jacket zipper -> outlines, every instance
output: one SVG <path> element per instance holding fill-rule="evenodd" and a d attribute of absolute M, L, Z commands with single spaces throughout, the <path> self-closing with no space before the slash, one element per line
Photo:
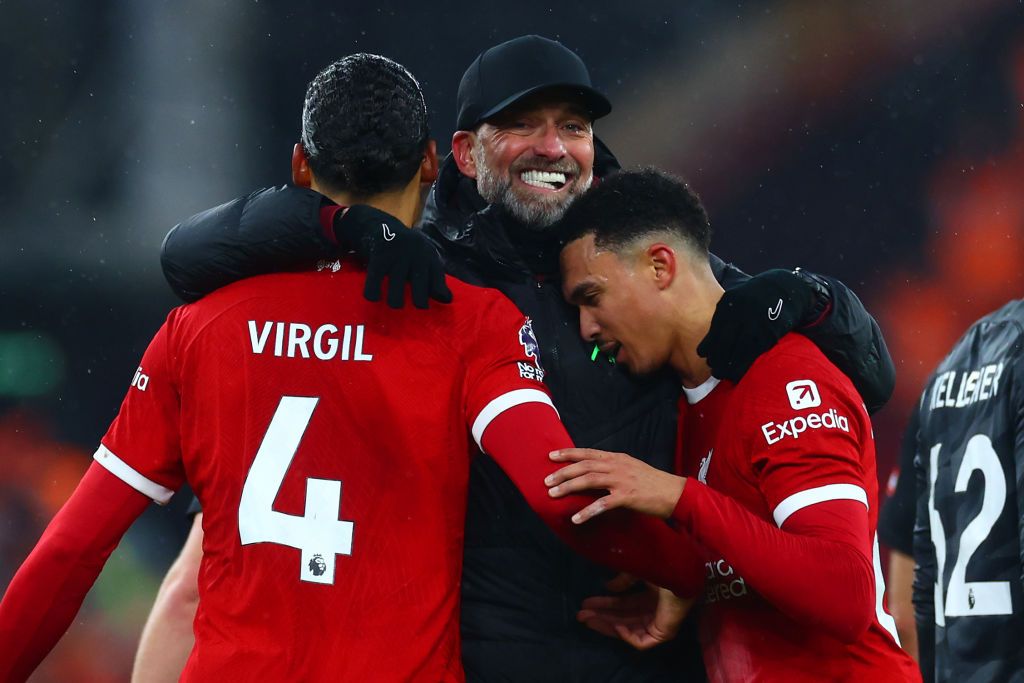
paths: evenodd
<path fill-rule="evenodd" d="M 552 338 L 549 343 L 549 355 L 551 362 L 552 368 L 545 368 L 546 371 L 552 371 L 559 372 L 559 346 L 557 338 L 557 325 L 552 331 Z M 544 306 L 546 318 L 550 320 L 555 318 L 548 309 L 550 301 L 550 297 L 545 290 L 545 282 L 539 279 L 534 278 L 534 282 L 537 290 L 537 300 Z"/>

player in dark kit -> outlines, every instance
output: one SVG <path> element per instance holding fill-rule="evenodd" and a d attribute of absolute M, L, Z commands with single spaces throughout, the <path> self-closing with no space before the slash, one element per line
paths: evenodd
<path fill-rule="evenodd" d="M 546 453 L 572 445 L 543 383 L 531 321 L 500 293 L 451 280 L 457 299 L 451 306 L 396 311 L 367 301 L 362 296 L 368 273 L 357 260 L 346 256 L 330 263 L 309 263 L 303 271 L 252 278 L 171 312 L 144 354 L 119 413 L 94 456 L 95 461 L 13 580 L 0 605 L 0 681 L 24 681 L 65 631 L 112 549 L 151 499 L 164 504 L 187 479 L 204 507 L 204 537 L 194 646 L 182 680 L 353 681 L 463 681 L 457 613 L 470 457 L 477 448 L 492 455 L 546 522 L 575 549 L 597 561 L 693 594 L 703 579 L 692 552 L 666 524 L 639 515 L 621 518 L 594 532 L 574 533 L 568 515 L 590 497 L 564 503 L 547 497 L 542 478 L 555 469 Z M 344 58 L 321 72 L 309 87 L 303 119 L 308 134 L 292 155 L 293 180 L 350 207 L 358 199 L 372 205 L 349 208 L 346 220 L 370 221 L 394 242 L 404 227 L 383 208 L 412 223 L 422 182 L 433 181 L 438 162 L 419 85 L 403 67 L 381 56 L 360 54 Z"/>
<path fill-rule="evenodd" d="M 917 520 L 914 533 L 914 555 L 918 565 L 914 587 L 921 665 L 927 679 L 945 683 L 1024 682 L 1024 593 L 1021 585 L 1024 562 L 1024 421 L 1024 301 L 1016 300 L 977 321 L 960 339 L 929 380 L 918 407 L 920 423 L 917 439 Z"/>

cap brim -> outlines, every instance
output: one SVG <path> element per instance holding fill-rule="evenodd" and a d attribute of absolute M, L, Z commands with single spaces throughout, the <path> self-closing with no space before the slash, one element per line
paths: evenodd
<path fill-rule="evenodd" d="M 473 124 L 474 126 L 498 114 L 522 99 L 546 90 L 563 90 L 571 92 L 584 106 L 592 116 L 592 120 L 596 120 L 609 114 L 612 109 L 611 103 L 602 93 L 590 87 L 571 83 L 551 83 L 533 87 L 519 92 L 505 99 L 481 115 Z"/>

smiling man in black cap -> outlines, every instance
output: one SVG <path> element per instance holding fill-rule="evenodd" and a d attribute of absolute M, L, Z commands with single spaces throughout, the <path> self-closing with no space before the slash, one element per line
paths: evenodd
<path fill-rule="evenodd" d="M 612 111 L 607 98 L 591 86 L 588 71 L 579 57 L 558 43 L 538 36 L 523 36 L 484 51 L 465 72 L 458 93 L 458 130 L 453 138 L 453 155 L 461 173 L 476 180 L 476 190 L 487 203 L 502 206 L 527 229 L 543 230 L 561 218 L 570 201 L 587 190 L 592 183 L 594 156 L 592 122 Z"/>
<path fill-rule="evenodd" d="M 576 309 L 563 302 L 558 279 L 559 238 L 553 227 L 572 201 L 597 180 L 619 170 L 618 162 L 593 134 L 593 122 L 611 111 L 611 104 L 593 86 L 581 58 L 560 43 L 537 36 L 523 36 L 484 50 L 468 68 L 459 86 L 457 132 L 423 211 L 422 229 L 437 244 L 449 273 L 467 282 L 499 289 L 532 319 L 535 338 L 520 341 L 540 348 L 536 366 L 525 369 L 543 378 L 576 445 L 633 454 L 662 469 L 673 468 L 679 383 L 669 373 L 632 378 L 579 338 Z M 463 660 L 469 681 L 630 682 L 700 680 L 699 655 L 687 638 L 642 654 L 588 630 L 575 619 L 583 599 L 605 591 L 612 573 L 572 553 L 532 512 L 510 480 L 489 457 L 475 457 L 470 476 L 462 589 Z M 779 270 L 752 278 L 712 256 L 713 272 L 727 290 L 702 349 L 717 377 L 738 379 L 755 358 L 791 329 L 800 328 L 852 379 L 870 408 L 883 404 L 893 388 L 893 368 L 877 327 L 854 295 L 834 279 Z M 241 277 L 267 271 L 269 263 L 282 271 L 337 247 L 324 238 L 337 228 L 323 198 L 303 188 L 287 187 L 258 192 L 231 203 L 234 209 L 204 212 L 182 223 L 167 238 L 162 257 L 168 279 L 180 295 L 193 298 Z M 404 285 L 404 269 L 392 269 L 389 286 Z M 225 249 L 224 234 L 246 245 L 244 249 Z M 424 279 L 410 282 L 421 300 L 426 297 Z M 379 233 L 379 224 L 362 226 L 369 240 Z M 372 249 L 389 249 L 382 241 Z"/>

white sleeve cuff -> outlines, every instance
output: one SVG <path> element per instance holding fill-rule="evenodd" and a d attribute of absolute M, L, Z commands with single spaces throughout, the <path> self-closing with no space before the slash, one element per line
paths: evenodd
<path fill-rule="evenodd" d="M 483 450 L 482 443 L 482 437 L 487 427 L 498 415 L 515 406 L 531 402 L 547 404 L 558 414 L 548 394 L 538 389 L 518 389 L 501 395 L 489 402 L 479 413 L 472 426 L 472 436 L 479 447 Z"/>
<path fill-rule="evenodd" d="M 784 522 L 794 513 L 813 504 L 834 500 L 851 500 L 861 502 L 868 508 L 868 501 L 866 493 L 862 487 L 852 484 L 832 484 L 805 490 L 791 495 L 782 501 L 774 510 L 773 516 L 777 526 L 781 528 Z"/>
<path fill-rule="evenodd" d="M 166 505 L 175 492 L 150 480 L 138 472 L 101 444 L 93 456 L 96 461 L 114 475 L 136 490 L 161 505 Z"/>

